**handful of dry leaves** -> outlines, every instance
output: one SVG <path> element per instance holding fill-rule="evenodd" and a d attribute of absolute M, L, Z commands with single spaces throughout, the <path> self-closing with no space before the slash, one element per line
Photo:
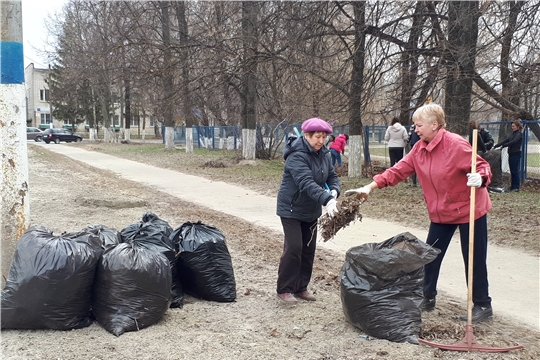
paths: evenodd
<path fill-rule="evenodd" d="M 318 225 L 320 229 L 321 236 L 325 242 L 334 237 L 337 232 L 351 223 L 357 220 L 361 220 L 362 216 L 359 211 L 361 204 L 365 202 L 368 198 L 367 194 L 363 193 L 348 197 L 338 203 L 339 212 L 332 217 L 327 214 L 321 216 L 318 221 Z"/>

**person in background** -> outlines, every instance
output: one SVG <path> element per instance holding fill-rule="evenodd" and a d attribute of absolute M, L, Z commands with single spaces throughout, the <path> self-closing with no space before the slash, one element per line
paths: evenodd
<path fill-rule="evenodd" d="M 410 127 L 409 136 L 409 144 L 411 149 L 413 148 L 416 143 L 421 139 L 415 131 L 415 126 L 413 123 Z M 412 179 L 412 185 L 413 187 L 417 187 L 417 177 L 415 172 L 411 177 Z"/>
<path fill-rule="evenodd" d="M 303 137 L 293 138 L 287 143 L 284 152 L 285 164 L 281 183 L 277 198 L 277 215 L 281 218 L 284 234 L 284 246 L 278 269 L 277 290 L 277 296 L 283 303 L 292 304 L 297 302 L 297 298 L 309 301 L 317 300 L 307 289 L 311 278 L 316 247 L 317 229 L 317 221 L 322 213 L 321 206 L 325 206 L 327 214 L 332 217 L 338 212 L 336 200 L 341 190 L 340 182 L 332 164 L 329 151 L 324 145 L 327 135 L 332 132 L 332 127 L 324 120 L 317 118 L 311 118 L 302 124 Z M 328 185 L 329 191 L 325 190 Z"/>
<path fill-rule="evenodd" d="M 392 119 L 391 125 L 387 129 L 385 135 L 385 139 L 388 143 L 390 160 L 390 165 L 393 166 L 403 158 L 404 153 L 404 149 L 409 137 L 406 128 L 401 125 L 397 116 Z"/>
<path fill-rule="evenodd" d="M 326 142 L 325 146 L 328 148 L 330 144 L 334 142 L 335 140 L 335 136 L 333 134 L 329 134 L 331 135 L 328 135 L 328 140 Z"/>
<path fill-rule="evenodd" d="M 332 165 L 333 167 L 337 161 L 338 167 L 342 167 L 342 163 L 341 154 L 344 154 L 346 142 L 348 141 L 349 136 L 346 134 L 342 134 L 335 138 L 335 139 L 330 146 Z"/>
<path fill-rule="evenodd" d="M 489 131 L 484 128 L 479 126 L 479 133 L 487 151 L 491 150 L 493 148 L 494 142 L 493 138 L 489 132 Z"/>
<path fill-rule="evenodd" d="M 444 110 L 438 104 L 431 103 L 419 107 L 413 115 L 415 130 L 421 139 L 403 159 L 394 166 L 375 176 L 370 184 L 358 189 L 348 190 L 346 194 L 364 193 L 368 194 L 374 189 L 394 186 L 416 172 L 422 187 L 430 221 L 426 243 L 442 251 L 435 260 L 425 266 L 423 292 L 424 298 L 421 304 L 422 311 L 432 311 L 436 306 L 437 285 L 441 264 L 455 231 L 459 228 L 462 254 L 465 266 L 466 280 L 468 275 L 470 196 L 470 187 L 476 187 L 474 236 L 473 297 L 472 321 L 476 323 L 490 319 L 493 314 L 488 288 L 487 259 L 488 232 L 487 223 L 487 214 L 492 205 L 486 186 L 490 183 L 492 175 L 489 164 L 481 157 L 476 154 L 477 172 L 471 173 L 472 146 L 464 138 L 445 129 L 446 125 Z M 467 320 L 467 316 L 462 316 L 462 320 Z"/>
<path fill-rule="evenodd" d="M 522 126 L 520 120 L 513 121 L 511 126 L 513 133 L 506 139 L 498 143 L 494 146 L 494 150 L 499 147 L 503 148 L 506 147 L 508 148 L 508 157 L 509 165 L 511 176 L 511 186 L 510 191 L 520 192 L 520 183 L 519 168 L 521 156 L 522 138 Z"/>
<path fill-rule="evenodd" d="M 486 153 L 487 149 L 484 142 L 480 132 L 480 127 L 476 121 L 472 120 L 469 123 L 469 142 L 472 146 L 472 136 L 474 129 L 478 130 L 477 135 L 477 152 Z"/>

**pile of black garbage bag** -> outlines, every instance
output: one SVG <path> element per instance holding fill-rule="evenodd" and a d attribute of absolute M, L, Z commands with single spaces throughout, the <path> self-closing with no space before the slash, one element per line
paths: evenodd
<path fill-rule="evenodd" d="M 367 334 L 371 336 L 396 342 L 405 342 L 417 344 L 421 326 L 421 311 L 420 307 L 423 297 L 422 293 L 424 270 L 423 266 L 436 258 L 440 250 L 429 246 L 409 233 L 402 233 L 380 243 L 368 243 L 349 249 L 346 254 L 346 258 L 340 273 L 342 307 L 347 321 Z"/>
<path fill-rule="evenodd" d="M 195 223 L 187 222 L 174 231 L 166 221 L 149 212 L 143 215 L 142 220 L 128 226 L 119 232 L 103 225 L 91 225 L 78 232 L 53 235 L 52 231 L 42 226 L 32 226 L 19 239 L 6 284 L 1 293 L 1 329 L 48 329 L 65 330 L 78 329 L 91 325 L 94 319 L 108 331 L 117 336 L 129 331 L 136 331 L 157 323 L 169 308 L 179 308 L 183 306 L 184 292 L 207 301 L 232 302 L 236 300 L 236 286 L 232 262 L 223 234 L 217 228 L 200 222 Z"/>

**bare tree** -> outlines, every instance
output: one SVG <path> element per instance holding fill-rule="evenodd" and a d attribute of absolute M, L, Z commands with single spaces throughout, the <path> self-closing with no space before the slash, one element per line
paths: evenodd
<path fill-rule="evenodd" d="M 243 104 L 242 115 L 242 123 L 243 127 L 242 134 L 242 139 L 243 157 L 246 159 L 255 159 L 256 147 L 256 124 L 257 120 L 256 115 L 257 85 L 257 66 L 258 30 L 258 12 L 259 4 L 255 1 L 242 1 L 242 14 L 243 60 L 242 100 Z"/>

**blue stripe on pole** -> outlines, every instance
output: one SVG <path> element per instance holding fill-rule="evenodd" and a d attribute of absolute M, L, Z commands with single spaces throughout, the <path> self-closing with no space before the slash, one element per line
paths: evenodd
<path fill-rule="evenodd" d="M 24 71 L 23 48 L 22 43 L 16 42 L 8 42 L 2 41 L 1 44 L 0 60 L 1 68 L 1 77 L 0 84 L 20 84 L 24 83 Z"/>

